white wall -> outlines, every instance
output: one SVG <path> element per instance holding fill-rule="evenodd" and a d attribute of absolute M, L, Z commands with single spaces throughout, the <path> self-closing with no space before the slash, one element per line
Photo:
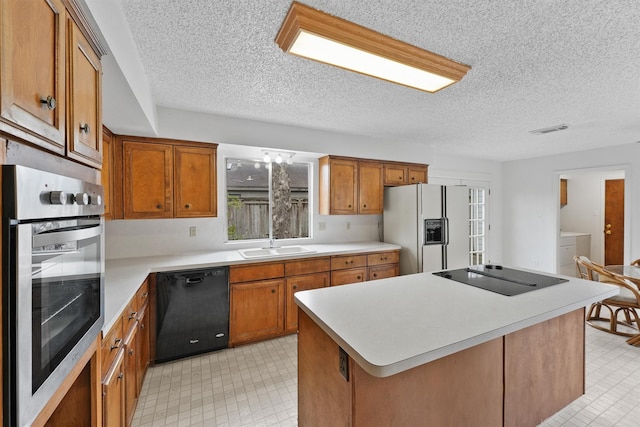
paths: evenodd
<path fill-rule="evenodd" d="M 633 227 L 640 222 L 640 172 L 640 145 L 635 143 L 601 149 L 507 162 L 503 164 L 502 187 L 503 191 L 502 198 L 502 251 L 505 264 L 518 267 L 537 269 L 555 273 L 556 267 L 559 221 L 559 176 L 573 170 L 596 168 L 615 170 L 625 170 L 626 183 L 625 188 L 625 262 L 640 256 L 640 227 Z"/>

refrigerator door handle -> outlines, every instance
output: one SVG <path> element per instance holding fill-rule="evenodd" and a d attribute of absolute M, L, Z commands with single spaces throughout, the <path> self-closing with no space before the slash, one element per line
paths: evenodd
<path fill-rule="evenodd" d="M 443 243 L 446 247 L 449 243 L 449 219 L 445 217 L 444 219 L 443 217 L 444 225 L 444 236 Z"/>

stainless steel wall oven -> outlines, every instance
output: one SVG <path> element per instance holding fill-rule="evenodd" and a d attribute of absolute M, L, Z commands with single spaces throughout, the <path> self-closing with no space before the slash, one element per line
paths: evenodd
<path fill-rule="evenodd" d="M 78 359 L 96 339 L 103 324 L 103 304 L 104 259 L 102 186 L 21 166 L 6 165 L 2 167 L 3 252 L 3 368 L 4 378 L 3 391 L 5 424 L 24 426 L 30 424 L 69 374 Z"/>

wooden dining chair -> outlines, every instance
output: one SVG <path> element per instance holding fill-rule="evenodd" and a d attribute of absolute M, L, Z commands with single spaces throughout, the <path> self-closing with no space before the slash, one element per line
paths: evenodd
<path fill-rule="evenodd" d="M 640 307 L 640 291 L 637 286 L 621 277 L 606 271 L 602 265 L 592 262 L 585 256 L 574 257 L 579 277 L 589 280 L 604 282 L 620 286 L 620 293 L 615 296 L 593 304 L 589 309 L 585 320 L 591 327 L 615 334 L 629 337 L 638 335 L 640 331 L 640 318 L 637 311 Z M 619 330 L 620 325 L 634 330 L 634 332 L 627 332 Z M 601 322 L 606 322 L 608 327 L 602 326 Z"/>

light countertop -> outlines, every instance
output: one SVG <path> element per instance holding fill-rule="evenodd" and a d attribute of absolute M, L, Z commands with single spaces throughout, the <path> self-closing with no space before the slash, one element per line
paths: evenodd
<path fill-rule="evenodd" d="M 316 252 L 285 256 L 245 259 L 235 250 L 203 252 L 197 252 L 175 255 L 144 257 L 107 260 L 105 266 L 105 297 L 104 312 L 105 322 L 102 329 L 105 334 L 113 325 L 120 314 L 149 273 L 205 268 L 238 264 L 244 264 L 264 262 L 275 262 L 285 260 L 365 252 L 370 252 L 398 250 L 401 246 L 379 242 L 361 242 L 359 243 L 331 244 L 303 244 L 303 246 Z"/>
<path fill-rule="evenodd" d="M 586 306 L 617 294 L 619 287 L 573 278 L 568 282 L 515 296 L 505 296 L 426 273 L 415 274 L 368 282 L 299 292 L 295 294 L 295 301 L 313 320 L 369 374 L 379 377 L 386 377 L 412 368 Z"/>
<path fill-rule="evenodd" d="M 580 232 L 568 232 L 562 231 L 564 232 L 560 232 L 560 237 L 575 237 L 586 236 L 590 236 L 590 233 Z"/>

